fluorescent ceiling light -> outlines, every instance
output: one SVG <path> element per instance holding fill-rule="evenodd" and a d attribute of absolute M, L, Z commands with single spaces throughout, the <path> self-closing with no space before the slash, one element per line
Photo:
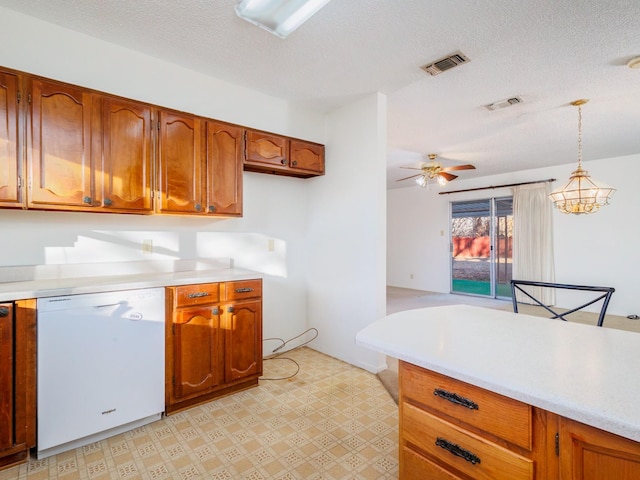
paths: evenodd
<path fill-rule="evenodd" d="M 238 16 L 284 39 L 331 0 L 242 0 L 236 5 L 235 10 Z"/>

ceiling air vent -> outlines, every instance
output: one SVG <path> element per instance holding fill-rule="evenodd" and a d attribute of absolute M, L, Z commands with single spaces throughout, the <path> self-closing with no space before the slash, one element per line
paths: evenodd
<path fill-rule="evenodd" d="M 466 56 L 459 51 L 458 51 L 448 56 L 443 58 L 442 58 L 430 64 L 420 67 L 426 72 L 433 76 L 437 75 L 445 71 L 453 68 L 459 65 L 466 63 L 470 61 Z"/>
<path fill-rule="evenodd" d="M 519 96 L 515 96 L 510 98 L 498 101 L 484 106 L 487 109 L 491 111 L 503 108 L 522 103 L 525 101 Z"/>

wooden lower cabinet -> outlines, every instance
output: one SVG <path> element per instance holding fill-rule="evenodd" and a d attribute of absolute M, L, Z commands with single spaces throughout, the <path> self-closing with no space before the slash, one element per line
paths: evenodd
<path fill-rule="evenodd" d="M 257 385 L 258 379 L 262 374 L 262 281 L 258 279 L 233 282 L 210 283 L 166 288 L 167 315 L 166 332 L 166 409 L 167 414 L 243 389 Z"/>
<path fill-rule="evenodd" d="M 401 361 L 399 372 L 400 388 L 399 404 L 400 420 L 400 480 L 430 479 L 444 480 L 640 480 L 640 443 L 624 438 L 471 385 Z"/>
<path fill-rule="evenodd" d="M 36 319 L 35 300 L 23 300 L 0 304 L 0 469 L 26 461 L 29 449 L 35 446 L 36 422 L 36 395 Z"/>

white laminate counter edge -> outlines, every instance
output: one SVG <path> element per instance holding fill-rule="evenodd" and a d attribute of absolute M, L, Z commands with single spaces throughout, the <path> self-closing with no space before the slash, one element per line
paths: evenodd
<path fill-rule="evenodd" d="M 18 282 L 0 283 L 0 301 L 10 301 L 24 299 L 71 295 L 89 293 L 96 293 L 123 290 L 129 290 L 156 287 L 175 286 L 202 283 L 232 281 L 262 278 L 262 274 L 248 270 L 233 268 L 203 270 L 117 275 L 96 276 L 88 277 L 35 280 Z"/>
<path fill-rule="evenodd" d="M 612 329 L 602 328 L 465 305 L 454 305 L 398 312 L 372 323 L 355 335 L 357 344 L 413 364 L 451 377 L 630 439 L 640 441 L 640 410 L 635 403 L 640 394 L 640 382 L 635 367 L 640 363 L 640 334 Z"/>

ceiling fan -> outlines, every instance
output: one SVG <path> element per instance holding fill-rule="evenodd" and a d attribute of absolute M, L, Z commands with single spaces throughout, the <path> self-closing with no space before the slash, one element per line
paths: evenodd
<path fill-rule="evenodd" d="M 413 178 L 416 178 L 416 183 L 422 187 L 425 187 L 429 184 L 430 180 L 436 180 L 439 185 L 444 185 L 448 182 L 458 178 L 458 176 L 447 172 L 453 171 L 475 169 L 475 166 L 470 164 L 444 167 L 438 162 L 436 162 L 437 154 L 428 154 L 429 162 L 424 164 L 420 167 L 399 167 L 408 169 L 421 170 L 422 173 L 417 174 L 397 180 L 398 181 L 402 181 Z"/>

